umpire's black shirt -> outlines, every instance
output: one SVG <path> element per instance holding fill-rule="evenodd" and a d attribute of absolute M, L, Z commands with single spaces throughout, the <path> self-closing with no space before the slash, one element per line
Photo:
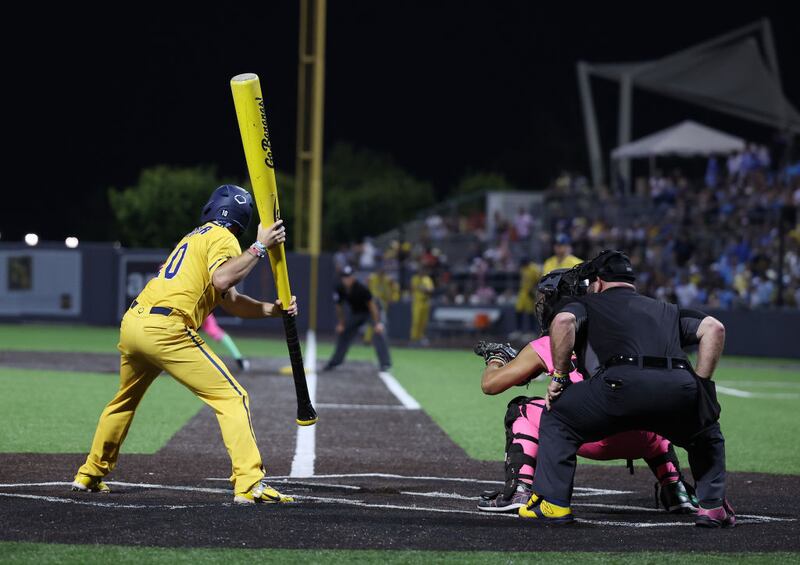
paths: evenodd
<path fill-rule="evenodd" d="M 359 281 L 355 280 L 348 291 L 345 285 L 341 283 L 337 286 L 334 295 L 334 300 L 337 304 L 348 303 L 353 314 L 361 314 L 369 312 L 369 303 L 372 299 L 372 295 L 369 289 Z"/>
<path fill-rule="evenodd" d="M 578 360 L 578 369 L 587 378 L 595 375 L 606 362 L 616 355 L 687 358 L 681 347 L 698 343 L 696 334 L 700 321 L 706 316 L 701 312 L 690 310 L 680 310 L 677 306 L 640 295 L 631 287 L 619 286 L 610 288 L 600 293 L 593 293 L 578 298 L 561 308 L 561 312 L 569 312 L 575 315 L 577 324 L 575 350 Z"/>

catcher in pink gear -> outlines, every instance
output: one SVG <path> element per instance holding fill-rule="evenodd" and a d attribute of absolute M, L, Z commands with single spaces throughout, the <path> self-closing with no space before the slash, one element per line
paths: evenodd
<path fill-rule="evenodd" d="M 515 511 L 526 504 L 535 472 L 538 449 L 539 423 L 545 404 L 544 398 L 519 396 L 510 401 L 505 418 L 506 434 L 506 482 L 503 491 L 484 492 L 478 505 L 479 510 L 498 512 Z M 617 434 L 599 441 L 582 445 L 578 452 L 580 456 L 595 460 L 627 460 L 644 459 L 657 479 L 656 486 L 657 497 L 667 512 L 688 513 L 696 511 L 696 504 L 682 479 L 676 454 L 669 441 L 652 432 L 631 431 Z M 486 368 L 482 376 L 481 388 L 485 394 L 494 395 L 505 391 L 513 386 L 526 384 L 542 373 L 552 373 L 553 369 L 549 336 L 545 335 L 531 342 L 513 358 L 513 349 L 506 345 L 480 343 L 474 351 L 486 359 Z M 580 293 L 579 282 L 562 281 L 560 276 L 568 270 L 560 269 L 545 275 L 539 285 L 540 302 L 538 309 L 541 327 L 547 328 L 548 312 L 564 296 Z M 570 381 L 577 382 L 584 378 L 576 369 L 570 373 Z"/>

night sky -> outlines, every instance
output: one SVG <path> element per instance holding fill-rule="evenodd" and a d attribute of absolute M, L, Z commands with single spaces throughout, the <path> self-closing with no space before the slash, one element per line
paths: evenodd
<path fill-rule="evenodd" d="M 564 167 L 588 172 L 574 63 L 581 59 L 593 62 L 633 61 L 660 57 L 766 16 L 772 21 L 785 93 L 800 108 L 800 45 L 789 3 L 761 2 L 742 9 L 729 3 L 697 8 L 699 3 L 639 3 L 609 11 L 610 3 L 544 5 L 540 2 L 500 2 L 329 0 L 326 74 L 325 147 L 342 141 L 388 153 L 415 176 L 432 182 L 440 197 L 467 171 L 500 171 L 521 188 L 542 188 Z M 117 13 L 52 12 L 42 8 L 5 22 L 4 52 L 7 137 L 13 156 L 4 160 L 7 182 L 0 220 L 1 241 L 19 240 L 30 230 L 46 239 L 61 240 L 68 234 L 94 240 L 105 239 L 111 219 L 105 195 L 109 186 L 122 188 L 134 182 L 141 168 L 158 164 L 215 164 L 221 173 L 244 178 L 245 168 L 228 81 L 240 72 L 258 72 L 266 96 L 277 167 L 292 172 L 295 159 L 298 11 L 295 1 L 260 2 L 257 9 L 201 12 L 194 9 Z M 770 141 L 773 131 L 637 90 L 634 95 L 633 138 L 689 118 L 759 141 Z M 616 139 L 616 88 L 609 81 L 593 81 L 605 152 Z"/>

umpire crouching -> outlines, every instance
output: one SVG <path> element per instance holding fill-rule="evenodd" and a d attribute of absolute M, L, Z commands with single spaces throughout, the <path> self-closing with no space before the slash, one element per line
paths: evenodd
<path fill-rule="evenodd" d="M 342 272 L 341 282 L 336 288 L 334 295 L 338 323 L 336 327 L 337 339 L 334 354 L 322 370 L 329 371 L 342 363 L 353 340 L 362 326 L 372 319 L 374 332 L 372 340 L 379 362 L 380 371 L 388 371 L 391 366 L 391 360 L 385 336 L 385 328 L 381 321 L 379 308 L 369 289 L 357 280 L 351 266 L 345 266 Z M 350 306 L 350 319 L 345 318 L 344 302 Z"/>
<path fill-rule="evenodd" d="M 711 378 L 724 346 L 725 327 L 717 320 L 700 312 L 687 310 L 637 294 L 633 283 L 635 276 L 628 257 L 619 251 L 605 251 L 593 260 L 575 267 L 580 277 L 590 280 L 589 294 L 563 305 L 550 326 L 551 344 L 555 370 L 548 389 L 547 402 L 549 410 L 541 419 L 537 473 L 528 505 L 520 509 L 520 516 L 555 523 L 573 521 L 570 505 L 576 462 L 576 452 L 581 444 L 629 430 L 643 429 L 659 433 L 687 450 L 700 504 L 695 525 L 707 527 L 732 527 L 735 523 L 734 511 L 725 498 L 725 462 L 724 441 L 718 421 L 719 407 Z M 571 355 L 575 351 L 578 368 L 589 380 L 570 385 Z M 692 369 L 681 347 L 699 345 L 696 370 Z"/>

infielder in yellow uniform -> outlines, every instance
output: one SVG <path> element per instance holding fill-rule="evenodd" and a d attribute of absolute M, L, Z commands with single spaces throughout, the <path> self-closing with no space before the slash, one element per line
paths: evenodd
<path fill-rule="evenodd" d="M 375 272 L 370 274 L 367 281 L 367 285 L 373 297 L 377 302 L 381 310 L 381 318 L 384 319 L 384 327 L 387 323 L 388 309 L 390 304 L 398 301 L 400 297 L 400 292 L 399 285 L 385 270 L 382 259 L 379 259 Z M 371 345 L 373 336 L 373 329 L 371 325 L 368 325 L 364 333 L 363 342 Z"/>
<path fill-rule="evenodd" d="M 413 342 L 424 342 L 425 338 L 425 334 L 430 314 L 430 300 L 434 290 L 434 284 L 432 278 L 428 275 L 426 270 L 423 269 L 412 277 L 411 282 L 412 304 L 412 319 L 410 339 Z"/>
<path fill-rule="evenodd" d="M 268 228 L 259 225 L 257 239 L 243 254 L 235 235 L 245 231 L 252 215 L 253 199 L 247 191 L 235 185 L 224 185 L 215 190 L 202 212 L 201 225 L 186 235 L 166 259 L 157 276 L 148 283 L 123 317 L 120 330 L 120 389 L 101 414 L 90 452 L 84 465 L 79 469 L 71 488 L 78 491 L 109 492 L 109 488 L 102 480 L 114 467 L 138 405 L 150 384 L 164 370 L 211 407 L 216 413 L 224 441 L 232 462 L 232 477 L 235 503 L 285 502 L 293 500 L 279 493 L 265 482 L 265 473 L 252 425 L 248 394 L 197 332 L 204 319 L 219 303 L 231 314 L 244 318 L 281 317 L 281 303 L 261 302 L 237 292 L 235 287 L 266 254 L 266 250 L 285 241 L 285 230 L 280 220 Z M 297 308 L 294 296 L 287 312 L 296 316 Z"/>
<path fill-rule="evenodd" d="M 522 331 L 525 329 L 525 318 L 528 318 L 528 329 L 531 330 L 536 327 L 534 323 L 535 319 L 536 307 L 535 295 L 537 286 L 542 274 L 537 263 L 532 261 L 523 261 L 520 271 L 520 287 L 515 307 L 517 322 L 517 330 Z"/>

